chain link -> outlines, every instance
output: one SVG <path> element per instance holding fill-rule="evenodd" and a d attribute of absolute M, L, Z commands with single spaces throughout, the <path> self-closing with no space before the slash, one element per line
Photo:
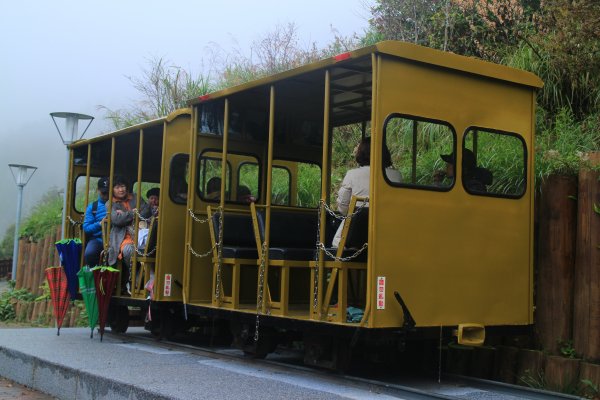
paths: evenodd
<path fill-rule="evenodd" d="M 216 244 L 206 252 L 204 253 L 198 253 L 191 247 L 190 243 L 187 243 L 186 245 L 191 253 L 196 257 L 199 258 L 203 258 L 207 257 L 212 254 L 212 253 L 214 250 L 218 245 L 219 244 Z"/>
<path fill-rule="evenodd" d="M 264 286 L 265 260 L 266 249 L 267 245 L 265 241 L 264 243 L 263 241 L 261 251 L 261 263 L 259 267 L 259 285 L 257 293 L 257 308 L 256 323 L 255 328 L 254 341 L 257 342 L 259 338 L 259 326 L 260 324 L 259 317 L 262 312 L 262 307 L 264 295 Z"/>
<path fill-rule="evenodd" d="M 73 220 L 73 219 L 68 215 L 66 216 L 69 221 L 73 227 L 74 226 L 82 225 L 82 222 Z"/>
<path fill-rule="evenodd" d="M 321 204 L 325 209 L 332 217 L 337 219 L 340 220 L 344 220 L 349 219 L 358 214 L 358 213 L 362 208 L 367 207 L 368 207 L 369 199 L 367 196 L 364 200 L 365 201 L 360 201 L 361 204 L 356 207 L 354 212 L 352 214 L 342 215 L 337 213 L 327 205 L 325 201 L 323 200 L 320 201 Z"/>
<path fill-rule="evenodd" d="M 137 215 L 140 220 L 146 222 L 150 221 L 153 217 L 154 216 L 147 217 L 149 218 L 144 218 L 135 207 L 132 211 Z"/>
<path fill-rule="evenodd" d="M 218 250 L 217 255 L 217 263 L 218 261 L 217 269 L 216 282 L 215 295 L 218 305 L 220 305 L 221 297 L 221 293 L 220 289 L 221 283 L 222 256 L 223 231 L 224 228 L 223 223 L 224 216 L 223 218 L 224 211 L 221 206 L 218 208 L 219 218 L 219 225 L 218 240 L 216 244 Z"/>
<path fill-rule="evenodd" d="M 138 255 L 143 256 L 150 256 L 155 253 L 157 249 L 156 247 L 152 250 L 146 254 L 142 251 L 139 250 L 138 247 L 134 247 L 134 249 Z"/>
<path fill-rule="evenodd" d="M 338 257 L 333 254 L 329 251 L 327 249 L 323 243 L 318 243 L 318 247 L 321 251 L 322 249 L 326 255 L 331 258 L 335 261 L 340 261 L 344 262 L 349 261 L 357 257 L 368 247 L 368 243 L 364 243 L 362 247 L 359 249 L 353 254 L 349 256 L 345 257 Z"/>
<path fill-rule="evenodd" d="M 193 220 L 200 223 L 204 223 L 208 222 L 210 218 L 208 218 L 208 217 L 204 219 L 197 217 L 197 216 L 193 211 L 192 209 L 188 209 L 189 214 Z"/>

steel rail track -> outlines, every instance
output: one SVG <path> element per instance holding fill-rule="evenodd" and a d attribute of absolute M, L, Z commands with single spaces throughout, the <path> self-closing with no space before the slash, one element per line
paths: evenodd
<path fill-rule="evenodd" d="M 344 375 L 330 371 L 317 370 L 313 368 L 281 361 L 261 359 L 252 359 L 245 356 L 241 351 L 237 354 L 227 350 L 157 339 L 146 335 L 134 334 L 120 334 L 107 331 L 108 335 L 124 340 L 140 342 L 163 348 L 180 348 L 194 354 L 215 359 L 226 359 L 246 362 L 261 365 L 269 365 L 280 368 L 289 369 L 318 378 L 325 378 L 342 385 L 351 383 L 358 387 L 376 392 L 409 400 L 443 399 L 447 400 L 492 398 L 496 400 L 504 399 L 509 400 L 523 399 L 530 400 L 577 400 L 582 398 L 576 396 L 486 380 L 456 375 L 443 374 L 444 382 L 440 385 L 432 382 L 427 386 L 435 389 L 414 387 L 389 380 L 376 380 L 350 375 Z"/>

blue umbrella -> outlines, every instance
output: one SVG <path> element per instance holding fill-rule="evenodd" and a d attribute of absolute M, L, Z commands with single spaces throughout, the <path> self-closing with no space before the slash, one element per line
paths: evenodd
<path fill-rule="evenodd" d="M 67 278 L 68 288 L 71 300 L 76 300 L 78 297 L 78 279 L 77 274 L 80 268 L 80 264 L 82 244 L 80 239 L 74 238 L 76 239 L 65 239 L 55 243 L 57 249 L 60 256 L 61 264 L 65 270 L 65 274 Z"/>

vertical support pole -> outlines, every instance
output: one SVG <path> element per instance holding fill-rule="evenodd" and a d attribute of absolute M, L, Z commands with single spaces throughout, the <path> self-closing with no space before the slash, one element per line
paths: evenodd
<path fill-rule="evenodd" d="M 143 161 L 144 132 L 141 128 L 139 132 L 138 155 L 137 187 L 136 200 L 136 208 L 139 210 L 141 202 L 141 192 Z M 133 295 L 138 294 L 140 291 L 137 285 L 136 277 L 138 273 L 137 268 L 137 260 L 138 256 L 137 251 L 134 251 L 132 256 L 131 263 L 132 276 L 131 281 L 131 290 Z M 137 249 L 138 244 L 139 218 L 137 214 L 134 217 L 134 249 Z"/>
<path fill-rule="evenodd" d="M 322 203 L 327 203 L 328 199 L 330 169 L 329 165 L 330 141 L 330 95 L 331 78 L 330 71 L 328 68 L 325 72 L 324 115 L 323 124 L 323 141 L 322 164 L 321 189 L 321 199 Z M 317 301 L 317 309 L 313 311 L 313 318 L 322 319 L 323 299 L 322 293 L 324 284 L 323 280 L 325 275 L 324 270 L 324 252 L 319 249 L 319 256 L 317 278 L 317 287 L 312 289 L 316 291 Z M 322 209 L 320 215 L 320 227 L 319 238 L 322 243 L 326 235 L 326 211 Z M 322 207 L 321 203 L 319 206 Z"/>
<path fill-rule="evenodd" d="M 64 194 L 63 199 L 62 222 L 61 236 L 61 240 L 65 240 L 66 230 L 66 217 L 68 190 L 69 182 L 68 178 L 69 178 L 70 155 L 70 151 L 67 145 L 66 150 L 66 160 L 65 177 Z"/>
<path fill-rule="evenodd" d="M 190 140 L 188 176 L 188 184 L 187 203 L 188 211 L 195 212 L 195 203 L 196 195 L 195 190 L 196 184 L 197 170 L 197 140 L 198 134 L 197 130 L 198 110 L 201 106 L 192 108 L 192 114 L 190 130 Z M 188 215 L 186 219 L 186 233 L 185 238 L 186 246 L 184 258 L 184 279 L 182 292 L 184 307 L 187 303 L 188 297 L 191 293 L 191 279 L 190 274 L 192 261 L 191 254 L 189 249 L 193 242 L 193 221 Z M 163 149 L 165 148 L 166 138 L 166 127 L 163 139 Z M 154 277 L 159 275 L 157 270 Z M 165 157 L 164 151 L 162 156 Z M 166 160 L 163 164 L 166 165 Z"/>
<path fill-rule="evenodd" d="M 226 97 L 224 107 L 224 128 L 223 139 L 222 160 L 221 183 L 220 200 L 220 204 L 221 208 L 224 208 L 225 202 L 226 187 L 227 169 L 227 154 L 228 150 L 229 122 L 229 101 Z M 223 227 L 220 228 L 223 229 Z"/>
<path fill-rule="evenodd" d="M 21 214 L 22 202 L 23 186 L 18 184 L 18 194 L 17 207 L 15 229 L 14 235 L 13 250 L 13 255 L 12 266 L 11 279 L 16 281 L 17 267 L 18 255 L 19 241 L 20 219 Z"/>
<path fill-rule="evenodd" d="M 265 298 L 270 297 L 264 294 L 269 293 L 268 286 L 269 257 L 270 229 L 271 214 L 272 188 L 273 151 L 275 128 L 275 89 L 274 85 L 270 85 L 269 121 L 268 150 L 267 159 L 266 193 L 265 202 L 266 207 L 265 214 L 265 233 L 264 240 L 266 244 L 266 250 L 264 256 L 263 294 L 261 308 L 262 306 L 262 313 L 266 313 L 266 302 Z"/>

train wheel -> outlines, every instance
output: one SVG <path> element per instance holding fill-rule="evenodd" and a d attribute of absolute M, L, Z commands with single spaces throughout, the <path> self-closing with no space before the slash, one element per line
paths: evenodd
<path fill-rule="evenodd" d="M 305 334 L 303 342 L 305 351 L 304 362 L 307 365 L 314 366 L 342 372 L 346 371 L 350 367 L 352 356 L 352 348 L 348 339 L 344 337 L 335 337 L 324 335 Z"/>
<path fill-rule="evenodd" d="M 109 324 L 112 331 L 118 333 L 124 333 L 127 331 L 129 324 L 129 311 L 128 307 L 123 305 L 119 305 L 114 308 L 110 314 L 111 316 Z"/>
<path fill-rule="evenodd" d="M 254 327 L 249 324 L 244 323 L 244 324 L 232 321 L 230 325 L 233 338 L 233 346 L 242 350 L 246 357 L 257 359 L 264 359 L 267 355 L 275 350 L 279 341 L 279 336 L 276 330 L 270 327 L 260 327 L 258 341 L 255 341 Z"/>

